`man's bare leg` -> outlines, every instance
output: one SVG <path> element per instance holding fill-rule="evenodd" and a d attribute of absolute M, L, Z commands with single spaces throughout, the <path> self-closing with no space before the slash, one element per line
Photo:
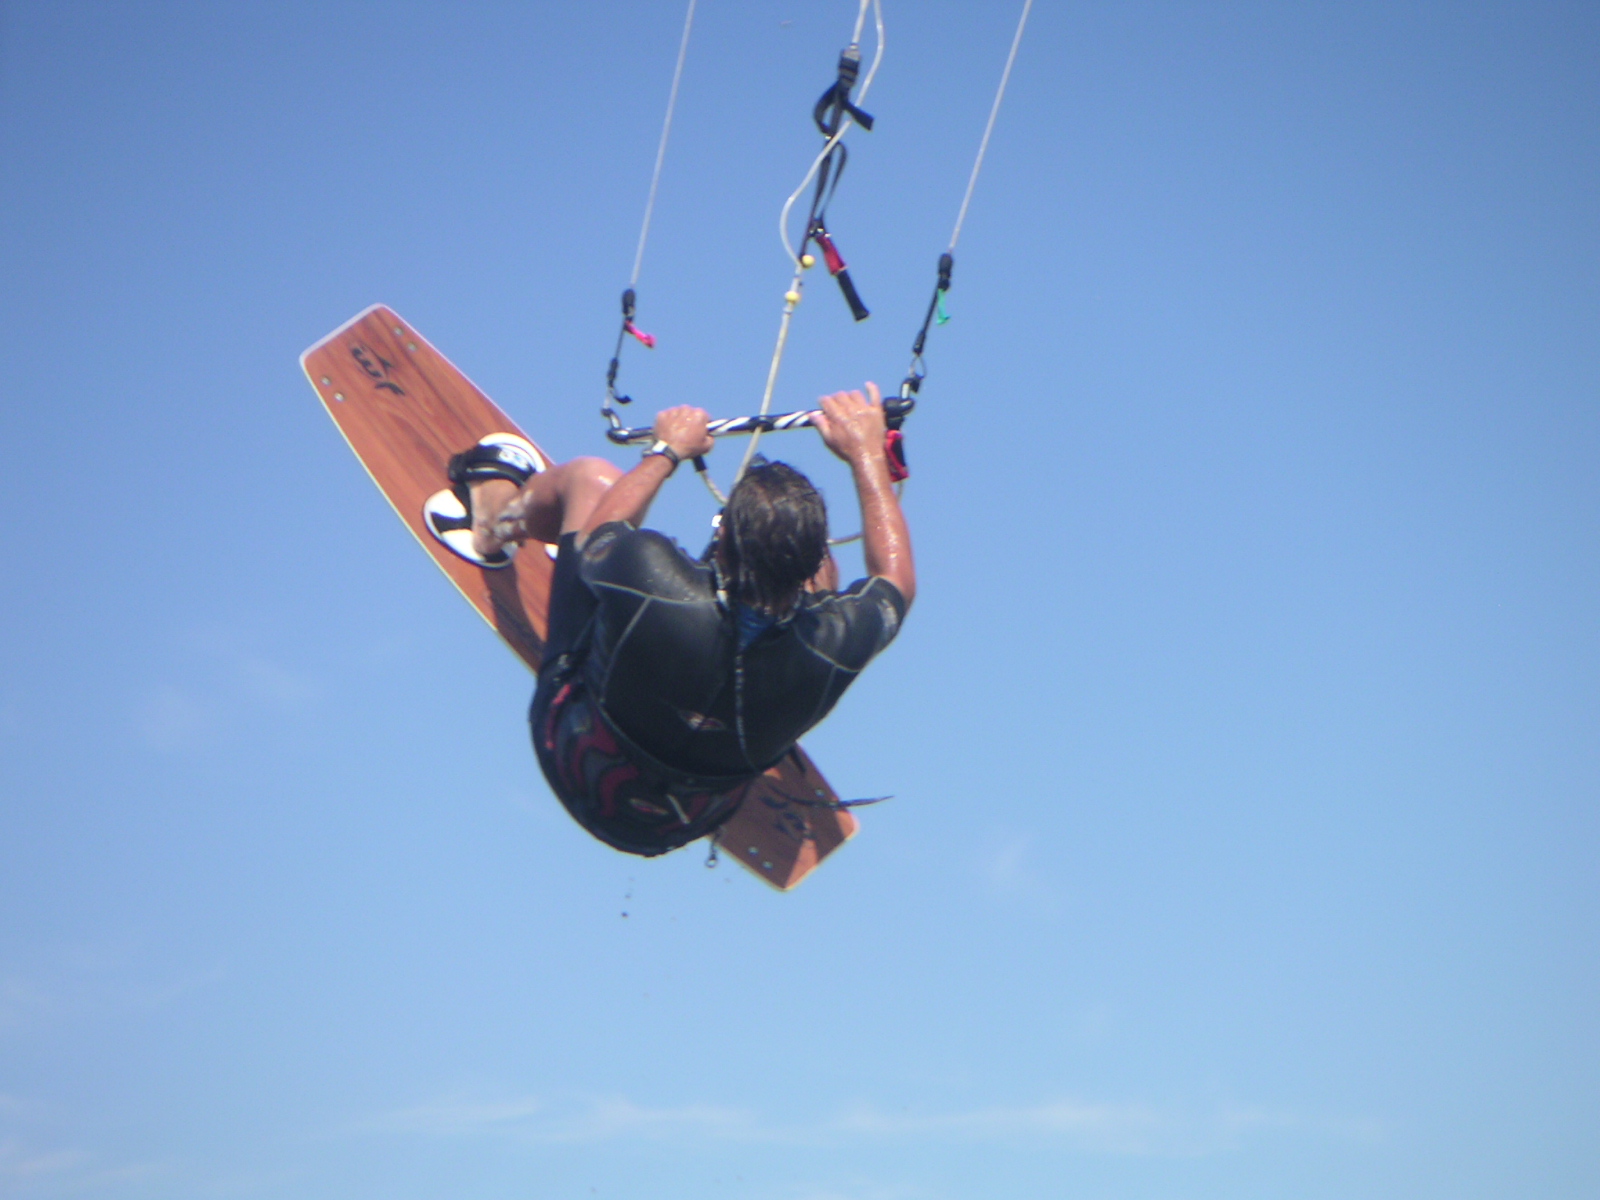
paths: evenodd
<path fill-rule="evenodd" d="M 552 544 L 558 541 L 561 534 L 580 530 L 604 494 L 623 473 L 606 459 L 582 457 L 559 464 L 531 477 L 520 489 L 511 481 L 495 479 L 471 484 L 474 548 L 479 554 L 490 555 L 509 543 L 519 543 L 530 538 Z"/>
<path fill-rule="evenodd" d="M 553 544 L 564 533 L 577 532 L 581 545 L 586 530 L 615 520 L 641 524 L 657 491 L 675 469 L 662 455 L 648 454 L 626 475 L 607 460 L 591 457 L 572 459 L 531 477 L 518 489 L 508 481 L 492 480 L 471 486 L 474 550 L 483 555 L 493 554 L 507 544 L 531 538 Z M 689 406 L 678 406 L 658 413 L 653 427 L 657 437 L 675 451 L 677 462 L 709 454 L 715 444 L 707 431 L 709 417 L 705 410 Z"/>

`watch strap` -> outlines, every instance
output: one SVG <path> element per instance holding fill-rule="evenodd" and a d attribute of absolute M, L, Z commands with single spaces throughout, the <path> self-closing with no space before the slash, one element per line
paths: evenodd
<path fill-rule="evenodd" d="M 660 456 L 666 458 L 674 471 L 680 463 L 681 458 L 675 450 L 664 440 L 657 439 L 648 449 L 644 451 L 642 457 Z"/>

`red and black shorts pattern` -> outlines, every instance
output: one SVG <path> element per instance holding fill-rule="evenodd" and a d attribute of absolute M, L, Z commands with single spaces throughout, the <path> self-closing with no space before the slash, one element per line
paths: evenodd
<path fill-rule="evenodd" d="M 545 661 L 529 716 L 534 749 L 550 787 L 576 821 L 597 838 L 620 851 L 645 856 L 661 855 L 711 833 L 734 814 L 745 789 L 743 783 L 726 790 L 685 785 L 685 781 L 630 758 L 600 714 L 581 682 L 581 646 L 596 607 L 594 597 L 578 574 L 578 553 L 572 533 L 560 539 L 551 588 Z"/>
<path fill-rule="evenodd" d="M 576 676 L 562 682 L 542 680 L 529 717 L 536 751 L 549 785 L 574 819 L 594 836 L 619 851 L 650 857 L 674 850 L 716 830 L 735 813 L 745 788 L 742 784 L 729 791 L 718 792 L 690 786 L 634 761 L 624 750 Z"/>

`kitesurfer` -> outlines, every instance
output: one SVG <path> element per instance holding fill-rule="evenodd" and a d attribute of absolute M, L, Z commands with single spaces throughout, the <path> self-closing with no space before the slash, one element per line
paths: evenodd
<path fill-rule="evenodd" d="M 572 816 L 595 837 L 624 852 L 656 856 L 714 831 L 736 811 L 746 783 L 786 757 L 801 736 L 821 720 L 872 658 L 892 641 L 915 595 L 915 577 L 909 533 L 885 460 L 885 418 L 877 387 L 825 396 L 815 424 L 825 444 L 850 466 L 861 509 L 867 577 L 839 592 L 823 498 L 803 474 L 780 461 L 753 465 L 733 488 L 706 557 L 699 562 L 642 522 L 656 493 L 681 462 L 712 450 L 706 411 L 686 405 L 660 412 L 653 425 L 656 441 L 626 474 L 604 459 L 582 457 L 537 471 L 541 460 L 521 439 L 491 437 L 452 460 L 450 473 L 466 517 L 448 542 L 485 566 L 504 565 L 519 543 L 529 539 L 558 545 L 549 603 L 547 643 L 530 716 L 535 751 L 550 785 Z"/>

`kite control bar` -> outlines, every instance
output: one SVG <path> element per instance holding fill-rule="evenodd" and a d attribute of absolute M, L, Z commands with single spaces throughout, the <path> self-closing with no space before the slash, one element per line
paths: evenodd
<path fill-rule="evenodd" d="M 819 410 L 805 410 L 786 413 L 715 419 L 708 422 L 707 432 L 713 437 L 776 432 L 813 426 Z M 915 405 L 915 399 L 908 394 L 884 399 L 883 407 L 889 427 L 886 434 L 885 449 L 891 476 L 897 482 L 907 477 L 903 441 L 899 425 Z M 619 422 L 606 432 L 609 440 L 618 445 L 651 443 L 655 438 L 654 427 L 624 427 Z M 702 459 L 695 459 L 696 470 L 704 470 Z"/>
<path fill-rule="evenodd" d="M 811 426 L 817 410 L 809 410 L 786 413 L 714 419 L 708 423 L 707 430 L 712 437 L 731 436 L 758 432 L 766 433 Z M 651 426 L 629 428 L 619 425 L 606 431 L 608 438 L 616 444 L 650 443 L 656 436 Z"/>
<path fill-rule="evenodd" d="M 707 430 L 712 437 L 734 436 L 744 434 L 776 432 L 812 426 L 819 410 L 805 410 L 779 414 L 759 415 L 714 419 L 708 423 Z M 608 438 L 617 445 L 650 443 L 656 436 L 651 426 L 629 428 L 619 425 L 606 431 Z M 888 420 L 903 419 L 914 405 L 914 399 L 900 397 L 892 397 L 882 402 Z"/>

